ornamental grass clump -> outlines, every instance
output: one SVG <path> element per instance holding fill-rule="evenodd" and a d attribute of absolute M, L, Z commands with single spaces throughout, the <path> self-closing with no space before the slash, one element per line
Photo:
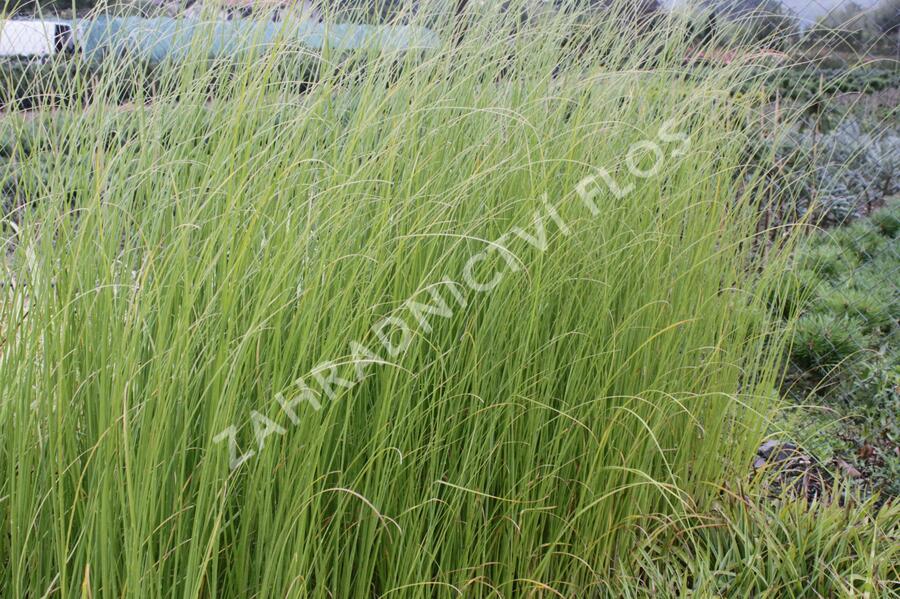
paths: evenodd
<path fill-rule="evenodd" d="M 10 149 L 20 199 L 2 225 L 12 240 L 0 305 L 0 595 L 15 597 L 452 597 L 589 596 L 661 513 L 671 518 L 715 499 L 715 482 L 746 474 L 780 370 L 785 331 L 764 308 L 785 264 L 778 246 L 762 262 L 757 231 L 760 192 L 743 158 L 760 122 L 753 95 L 733 96 L 746 75 L 740 60 L 695 79 L 683 64 L 687 44 L 682 25 L 665 17 L 650 25 L 620 6 L 602 14 L 553 13 L 529 21 L 489 5 L 471 18 L 435 15 L 428 23 L 442 39 L 438 49 L 397 53 L 366 46 L 347 55 L 321 52 L 310 84 L 298 87 L 289 46 L 210 62 L 201 50 L 147 69 L 121 58 L 74 71 L 68 103 L 54 104 L 40 138 Z M 30 128 L 32 120 L 3 118 L 0 128 Z M 123 105 L 119 93 L 125 84 L 135 94 Z"/>
<path fill-rule="evenodd" d="M 790 598 L 844 596 L 894 596 L 900 571 L 900 524 L 900 505 L 888 504 L 878 510 L 875 500 L 861 500 L 841 486 L 828 494 L 823 502 L 807 508 L 805 501 L 769 501 L 755 497 L 737 496 L 734 491 L 723 489 L 722 498 L 709 512 L 681 521 L 671 520 L 638 551 L 641 569 L 627 573 L 610 588 L 609 597 L 646 597 L 648 591 L 659 597 L 699 596 L 718 597 L 783 597 Z"/>

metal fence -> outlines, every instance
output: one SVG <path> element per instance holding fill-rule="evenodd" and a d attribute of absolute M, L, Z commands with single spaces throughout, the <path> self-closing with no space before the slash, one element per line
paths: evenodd
<path fill-rule="evenodd" d="M 900 218 L 900 118 L 897 107 L 900 94 L 895 88 L 886 92 L 883 102 L 858 94 L 844 99 L 845 122 L 838 124 L 838 133 L 814 133 L 806 137 L 807 150 L 823 159 L 810 161 L 813 188 L 806 191 L 815 206 L 822 210 L 818 221 L 826 228 L 801 248 L 798 260 L 817 263 L 821 283 L 809 292 L 811 301 L 798 326 L 797 343 L 808 343 L 809 347 L 796 349 L 793 367 L 797 376 L 806 379 L 803 390 L 844 394 L 849 398 L 868 389 L 874 393 L 900 393 L 900 322 L 900 243 L 895 219 Z M 877 0 L 851 2 L 847 0 L 782 0 L 782 6 L 797 16 L 807 29 L 822 20 L 838 25 L 837 35 L 852 32 L 879 10 Z M 900 23 L 886 24 L 883 19 L 878 23 L 884 38 L 896 37 L 898 54 L 893 56 L 889 45 L 878 47 L 887 69 L 900 73 Z M 846 125 L 864 117 L 870 120 L 866 127 Z M 845 21 L 848 6 L 857 16 Z M 866 46 L 855 50 L 859 57 L 866 55 Z M 840 101 L 835 98 L 823 98 L 823 102 Z"/>
<path fill-rule="evenodd" d="M 797 47 L 808 49 L 812 58 L 804 68 L 819 80 L 816 98 L 806 103 L 803 125 L 783 136 L 783 146 L 777 152 L 773 178 L 789 179 L 807 219 L 819 229 L 801 244 L 792 261 L 792 292 L 802 291 L 807 297 L 797 321 L 787 378 L 782 391 L 802 408 L 793 411 L 814 424 L 788 426 L 805 435 L 798 441 L 818 455 L 831 456 L 830 466 L 852 477 L 862 477 L 867 488 L 882 490 L 883 497 L 900 495 L 900 252 L 900 33 L 900 3 L 893 2 L 894 26 L 884 20 L 891 15 L 871 6 L 874 0 L 862 6 L 824 0 L 785 1 L 781 8 L 797 15 L 803 28 L 796 36 Z M 881 73 L 848 92 L 840 78 L 870 74 L 877 68 Z M 817 22 L 834 28 L 829 34 L 814 30 Z"/>

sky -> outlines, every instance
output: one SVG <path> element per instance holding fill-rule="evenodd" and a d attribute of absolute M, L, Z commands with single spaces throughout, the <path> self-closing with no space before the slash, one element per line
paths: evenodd
<path fill-rule="evenodd" d="M 782 0 L 783 4 L 795 12 L 804 20 L 814 20 L 819 17 L 847 2 L 847 0 Z M 866 8 L 876 5 L 878 0 L 856 0 L 856 3 Z"/>
<path fill-rule="evenodd" d="M 850 1 L 848 0 L 781 0 L 783 4 L 797 14 L 803 23 L 809 23 L 813 22 L 820 17 Z M 866 8 L 871 7 L 877 4 L 878 0 L 853 0 L 858 4 Z M 684 0 L 664 0 L 663 4 L 675 5 Z"/>

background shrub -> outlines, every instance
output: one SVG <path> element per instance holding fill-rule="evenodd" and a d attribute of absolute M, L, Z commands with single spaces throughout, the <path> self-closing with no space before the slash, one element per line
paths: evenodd
<path fill-rule="evenodd" d="M 825 279 L 835 281 L 847 276 L 860 264 L 858 256 L 837 245 L 829 243 L 813 243 L 801 248 L 796 259 L 796 269 L 800 271 L 810 271 Z"/>
<path fill-rule="evenodd" d="M 853 319 L 858 320 L 864 332 L 869 333 L 881 329 L 886 329 L 892 325 L 897 316 L 894 311 L 896 300 L 884 284 L 873 288 L 861 289 L 853 287 L 831 285 L 820 288 L 812 308 L 812 312 L 832 314 L 841 319 Z"/>
<path fill-rule="evenodd" d="M 791 353 L 791 358 L 795 364 L 804 369 L 809 369 L 825 375 L 833 368 L 855 357 L 869 346 L 869 339 L 865 332 L 865 327 L 859 319 L 827 313 L 821 314 L 813 313 L 802 316 L 797 323 Z"/>
<path fill-rule="evenodd" d="M 866 261 L 876 256 L 885 249 L 887 242 L 878 229 L 869 222 L 857 222 L 839 228 L 832 232 L 834 242 L 846 250 L 855 254 L 860 261 Z"/>
<path fill-rule="evenodd" d="M 885 235 L 889 237 L 896 237 L 900 231 L 900 201 L 895 199 L 873 213 L 871 217 L 871 222 Z"/>

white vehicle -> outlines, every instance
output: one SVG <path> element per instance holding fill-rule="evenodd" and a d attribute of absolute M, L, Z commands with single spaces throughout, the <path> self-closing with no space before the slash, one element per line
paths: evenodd
<path fill-rule="evenodd" d="M 61 21 L 43 20 L 0 20 L 0 57 L 21 57 L 46 58 L 53 55 L 71 51 L 74 47 L 74 43 L 71 23 Z"/>

